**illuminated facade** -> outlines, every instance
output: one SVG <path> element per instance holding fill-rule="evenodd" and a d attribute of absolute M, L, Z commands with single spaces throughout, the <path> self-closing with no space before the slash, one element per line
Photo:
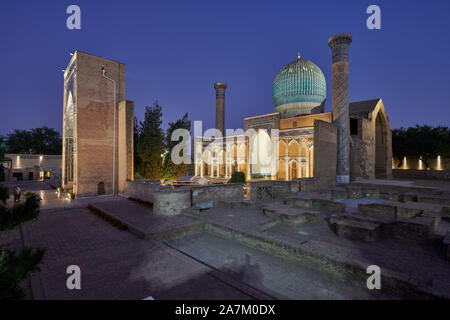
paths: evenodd
<path fill-rule="evenodd" d="M 133 179 L 133 119 L 134 109 L 133 102 L 125 100 L 125 67 L 122 63 L 77 51 L 73 55 L 64 73 L 63 136 L 62 185 L 64 189 L 71 190 L 78 196 L 89 196 L 103 194 L 114 194 L 119 192 L 126 179 Z"/>
<path fill-rule="evenodd" d="M 326 97 L 326 82 L 322 70 L 315 64 L 299 56 L 296 60 L 284 66 L 273 80 L 272 97 L 275 112 L 244 119 L 244 130 L 226 134 L 225 138 L 219 137 L 195 137 L 194 148 L 195 175 L 212 179 L 222 178 L 227 179 L 236 171 L 244 172 L 247 180 L 265 179 L 288 180 L 321 176 L 327 183 L 335 181 L 339 169 L 338 162 L 339 135 L 346 133 L 349 145 L 349 150 L 343 159 L 352 180 L 380 178 L 390 178 L 392 158 L 391 135 L 388 117 L 382 100 L 378 99 L 349 103 L 343 97 L 348 96 L 348 84 L 340 83 L 343 77 L 338 74 L 339 68 L 333 69 L 333 87 L 339 90 L 338 100 L 333 101 L 333 112 L 324 113 L 324 108 Z M 351 34 L 340 34 L 330 38 L 332 50 L 336 50 L 341 54 L 345 51 L 333 46 L 335 42 L 339 45 L 343 42 L 347 47 L 351 41 Z M 345 60 L 348 66 L 348 54 L 342 58 L 333 51 L 333 62 L 338 64 Z M 336 122 L 341 113 L 348 115 Z M 221 105 L 225 99 L 223 90 L 221 97 Z"/>

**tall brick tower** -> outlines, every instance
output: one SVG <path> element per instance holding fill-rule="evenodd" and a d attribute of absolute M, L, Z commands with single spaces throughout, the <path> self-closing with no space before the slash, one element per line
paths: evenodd
<path fill-rule="evenodd" d="M 348 183 L 350 179 L 349 160 L 349 153 L 350 149 L 349 142 L 349 75 L 348 52 L 349 46 L 352 41 L 352 35 L 348 33 L 343 33 L 332 36 L 328 41 L 328 44 L 332 52 L 332 105 L 333 123 L 338 127 L 337 156 L 337 164 L 336 183 Z"/>
<path fill-rule="evenodd" d="M 225 92 L 227 87 L 227 83 L 223 82 L 217 82 L 213 84 L 216 91 L 216 129 L 218 129 L 221 133 L 223 137 L 225 134 Z"/>
<path fill-rule="evenodd" d="M 125 65 L 119 62 L 78 51 L 74 53 L 65 71 L 64 78 L 63 142 L 62 185 L 64 189 L 73 191 L 76 196 L 90 196 L 102 194 L 116 194 L 121 192 L 127 179 L 133 180 L 133 126 L 134 106 L 133 101 L 125 101 Z"/>

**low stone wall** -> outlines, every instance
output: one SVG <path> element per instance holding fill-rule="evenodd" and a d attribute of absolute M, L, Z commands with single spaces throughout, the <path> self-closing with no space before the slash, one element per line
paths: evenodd
<path fill-rule="evenodd" d="M 191 207 L 191 190 L 178 190 L 162 190 L 153 192 L 153 213 L 161 215 L 170 216 L 179 215 L 183 210 Z"/>
<path fill-rule="evenodd" d="M 147 180 L 137 180 L 133 181 L 127 180 L 124 186 L 123 195 L 133 199 L 149 203 L 153 203 L 153 193 L 161 189 L 168 189 L 160 185 L 159 181 Z"/>
<path fill-rule="evenodd" d="M 297 191 L 306 192 L 313 192 L 318 190 L 320 186 L 319 186 L 317 181 L 313 178 L 297 178 L 299 179 L 294 179 L 292 180 L 298 182 L 299 186 L 299 190 Z"/>
<path fill-rule="evenodd" d="M 252 181 L 248 182 L 250 191 L 250 200 L 259 200 L 270 199 L 285 198 L 291 196 L 295 194 L 299 191 L 300 185 L 299 180 L 286 181 L 276 180 L 263 180 L 259 181 Z"/>
<path fill-rule="evenodd" d="M 176 206 L 180 205 L 184 206 L 184 204 L 179 204 L 185 202 L 185 196 L 180 194 L 189 194 L 189 206 L 199 203 L 211 202 L 211 206 L 215 206 L 217 201 L 224 200 L 242 200 L 244 197 L 244 193 L 243 184 L 236 183 L 228 184 L 216 184 L 201 186 L 185 186 L 173 189 L 169 186 L 161 186 L 159 182 L 147 180 L 139 180 L 131 181 L 127 180 L 125 183 L 123 195 L 133 199 L 154 204 L 154 207 L 163 203 L 169 198 L 169 202 L 174 202 L 176 203 L 169 203 L 169 206 Z M 154 198 L 157 193 L 159 198 L 159 199 Z M 172 196 L 168 194 L 175 194 Z M 162 207 L 161 210 L 165 211 Z M 166 209 L 171 211 L 172 209 Z"/>
<path fill-rule="evenodd" d="M 393 176 L 394 178 L 401 179 L 420 179 L 441 180 L 450 180 L 450 171 L 448 170 L 421 170 L 399 169 L 394 169 L 392 170 Z"/>
<path fill-rule="evenodd" d="M 178 190 L 192 190 L 192 204 L 202 203 L 203 202 L 212 201 L 215 207 L 217 201 L 224 200 L 242 200 L 244 197 L 244 193 L 243 184 L 237 183 L 232 183 L 228 184 L 215 184 L 200 186 L 186 186 L 175 189 Z"/>

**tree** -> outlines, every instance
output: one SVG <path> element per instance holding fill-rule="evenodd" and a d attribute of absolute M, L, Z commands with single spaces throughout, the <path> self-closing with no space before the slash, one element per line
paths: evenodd
<path fill-rule="evenodd" d="M 7 145 L 9 153 L 20 153 L 43 154 L 62 154 L 62 140 L 59 132 L 51 128 L 45 126 L 41 128 L 34 128 L 28 131 L 15 129 L 12 134 L 8 134 L 8 141 Z"/>
<path fill-rule="evenodd" d="M 408 154 L 408 150 L 410 149 L 409 142 L 407 138 L 406 130 L 402 127 L 401 128 L 392 130 L 392 142 L 393 156 L 400 160 L 397 167 L 400 168 L 403 164 L 403 160 Z"/>
<path fill-rule="evenodd" d="M 136 116 L 135 118 L 134 116 L 134 133 L 133 137 L 134 153 L 134 168 L 140 168 L 141 162 L 142 162 L 140 158 L 139 154 L 137 150 L 137 146 L 139 141 L 140 133 L 140 128 L 139 123 Z"/>
<path fill-rule="evenodd" d="M 30 131 L 16 129 L 13 133 L 9 134 L 8 135 L 8 140 L 7 144 L 8 150 L 11 153 L 31 153 L 32 147 L 32 135 Z"/>
<path fill-rule="evenodd" d="M 426 168 L 430 168 L 430 161 L 438 156 L 444 157 L 445 158 L 450 156 L 450 130 L 448 127 L 440 126 L 433 127 L 426 125 L 421 126 L 417 125 L 414 127 L 410 127 L 406 129 L 402 128 L 392 130 L 392 135 L 393 155 L 400 160 L 398 167 L 402 166 L 403 157 L 413 157 L 423 162 Z"/>
<path fill-rule="evenodd" d="M 183 175 L 186 170 L 187 164 L 175 164 L 171 158 L 171 154 L 174 147 L 179 143 L 181 139 L 177 141 L 172 141 L 172 136 L 173 132 L 177 129 L 185 129 L 190 132 L 191 128 L 191 124 L 188 118 L 188 113 L 185 113 L 182 118 L 174 122 L 170 122 L 166 137 L 166 150 L 164 154 L 163 164 L 163 168 L 162 177 L 166 179 L 171 179 L 179 177 Z M 181 150 L 180 157 L 184 156 Z"/>
<path fill-rule="evenodd" d="M 161 178 L 162 160 L 164 149 L 164 142 L 165 138 L 164 133 L 161 127 L 162 123 L 162 108 L 156 100 L 151 107 L 147 106 L 145 110 L 144 121 L 141 121 L 137 130 L 138 135 L 137 140 L 136 150 L 141 163 L 136 168 L 138 173 L 145 178 L 155 180 Z"/>

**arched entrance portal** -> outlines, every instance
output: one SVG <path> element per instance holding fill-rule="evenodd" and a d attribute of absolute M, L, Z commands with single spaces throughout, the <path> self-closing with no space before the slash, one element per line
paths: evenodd
<path fill-rule="evenodd" d="M 260 129 L 253 138 L 252 145 L 251 154 L 252 160 L 251 175 L 252 178 L 270 178 L 271 176 L 272 146 L 270 137 L 266 131 Z"/>
<path fill-rule="evenodd" d="M 378 179 L 383 179 L 387 178 L 387 140 L 386 142 L 387 134 L 387 128 L 385 120 L 381 112 L 379 112 L 376 118 L 375 125 L 375 177 Z"/>

